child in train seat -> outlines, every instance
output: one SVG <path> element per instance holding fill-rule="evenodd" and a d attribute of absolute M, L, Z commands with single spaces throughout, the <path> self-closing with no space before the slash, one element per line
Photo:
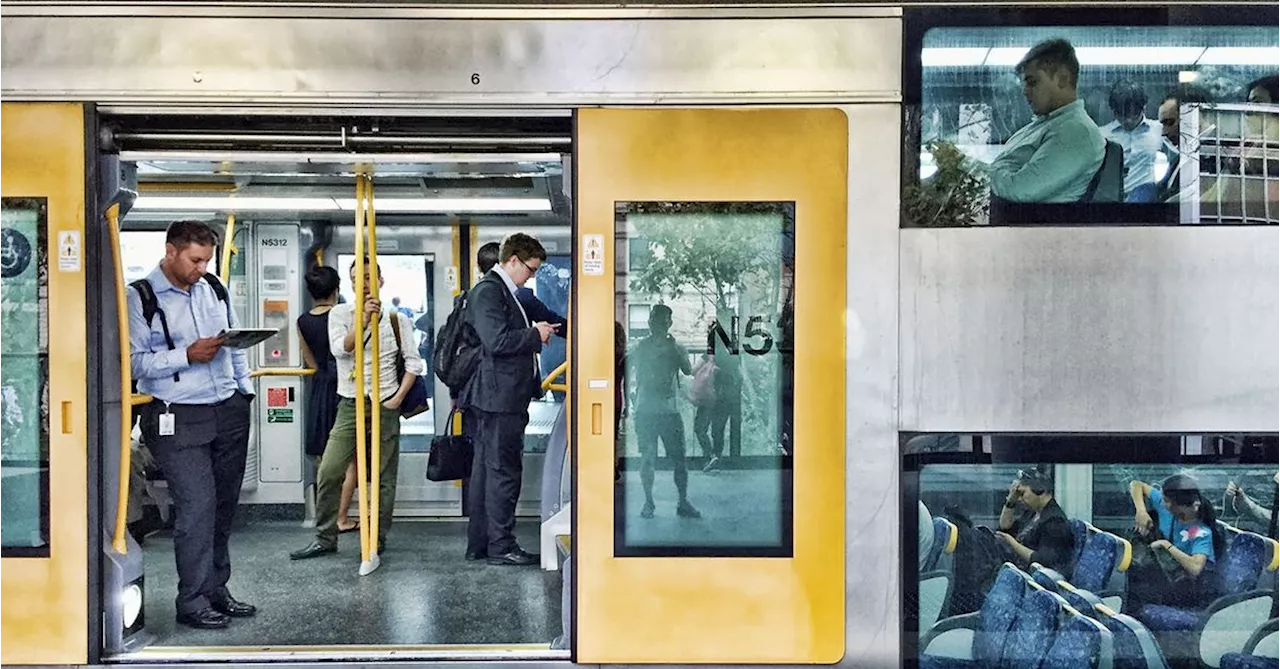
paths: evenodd
<path fill-rule="evenodd" d="M 1147 604 L 1162 604 L 1187 609 L 1200 609 L 1217 596 L 1215 561 L 1225 552 L 1226 541 L 1218 525 L 1214 505 L 1201 493 L 1198 481 L 1188 474 L 1176 474 L 1165 479 L 1159 487 L 1137 480 L 1130 482 L 1130 493 L 1135 509 L 1134 537 L 1135 558 L 1128 577 L 1128 596 L 1125 602 L 1125 612 L 1138 612 Z"/>

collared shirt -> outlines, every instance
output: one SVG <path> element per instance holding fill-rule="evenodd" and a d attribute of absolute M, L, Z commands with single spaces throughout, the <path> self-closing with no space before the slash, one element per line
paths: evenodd
<path fill-rule="evenodd" d="M 1125 130 L 1120 121 L 1114 121 L 1101 128 L 1104 137 L 1119 144 L 1123 150 L 1126 173 L 1124 187 L 1126 198 L 1139 186 L 1155 183 L 1162 175 L 1153 174 L 1157 155 L 1162 150 L 1163 138 L 1161 125 L 1153 120 L 1144 118 L 1133 130 Z"/>
<path fill-rule="evenodd" d="M 1105 151 L 1105 142 L 1099 129 L 1086 112 L 1080 99 L 1043 116 L 1039 116 L 1015 133 L 1005 145 L 999 156 L 989 165 L 979 168 L 988 173 L 992 194 L 1009 201 L 1029 203 L 1077 203 L 1084 195 L 1093 177 L 1101 166 Z"/>
<path fill-rule="evenodd" d="M 493 267 L 490 271 L 496 273 L 502 280 L 511 294 L 515 300 L 526 323 L 530 323 L 528 315 L 518 299 L 518 288 L 511 277 L 499 267 Z"/>
<path fill-rule="evenodd" d="M 163 402 L 185 404 L 213 404 L 228 398 L 237 390 L 247 394 L 252 394 L 246 351 L 222 347 L 209 363 L 189 363 L 185 349 L 198 339 L 213 336 L 240 325 L 228 303 L 219 299 L 211 286 L 202 278 L 185 291 L 173 286 L 158 265 L 145 278 L 152 286 L 159 308 L 163 310 L 174 349 L 168 350 L 160 314 L 155 314 L 149 327 L 144 317 L 141 298 L 137 290 L 130 288 L 127 292 L 132 375 L 138 382 L 138 391 L 155 397 Z M 175 372 L 180 378 L 174 381 Z"/>
<path fill-rule="evenodd" d="M 425 375 L 426 367 L 413 340 L 414 327 L 405 316 L 396 310 L 382 312 L 379 323 L 379 401 L 385 401 L 393 396 L 399 388 L 400 382 L 396 375 L 396 341 L 390 318 L 395 317 L 399 322 L 399 329 L 403 344 L 402 352 L 405 362 L 405 373 L 420 376 Z M 348 333 L 354 330 L 354 305 L 350 303 L 335 305 L 329 313 L 329 330 L 330 350 L 337 364 L 338 378 L 337 392 L 341 397 L 352 399 L 356 398 L 355 377 L 355 351 L 345 351 L 344 341 Z M 365 347 L 365 380 L 366 396 L 373 398 L 372 324 L 367 324 L 364 335 Z"/>

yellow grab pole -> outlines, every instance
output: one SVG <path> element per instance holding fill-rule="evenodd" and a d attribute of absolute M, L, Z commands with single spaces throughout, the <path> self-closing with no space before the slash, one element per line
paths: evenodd
<path fill-rule="evenodd" d="M 366 439 L 365 430 L 365 395 L 364 306 L 366 299 L 366 270 L 364 240 L 364 181 L 362 176 L 356 176 L 355 239 L 356 270 L 355 275 L 355 340 L 354 357 L 356 445 L 359 521 L 362 565 L 370 560 L 367 514 L 368 493 L 366 482 L 367 463 L 365 456 Z"/>
<path fill-rule="evenodd" d="M 234 238 L 236 219 L 235 214 L 229 214 L 227 220 L 223 240 L 222 259 L 219 269 L 220 279 L 224 286 L 229 285 L 230 263 L 235 250 L 234 243 Z"/>
<path fill-rule="evenodd" d="M 126 530 L 127 526 L 127 510 L 130 487 L 131 463 L 131 449 L 133 404 L 128 312 L 121 256 L 119 212 L 120 206 L 117 202 L 106 210 L 110 240 L 114 263 L 114 275 L 119 341 L 121 409 L 119 477 L 117 506 L 112 546 L 115 551 L 121 554 L 127 554 Z"/>
<path fill-rule="evenodd" d="M 371 337 L 372 345 L 372 380 L 373 390 L 371 435 L 371 473 L 369 486 L 371 499 L 369 517 L 370 541 L 375 542 L 373 550 L 377 551 L 377 542 L 379 534 L 381 459 L 381 420 L 382 402 L 381 398 L 380 349 L 380 313 L 372 323 Z M 364 191 L 366 208 L 369 262 L 373 265 L 374 279 L 370 290 L 373 299 L 380 299 L 380 270 L 378 269 L 376 216 L 374 202 L 374 187 L 371 179 L 366 174 Z M 392 313 L 391 317 L 396 317 L 397 313 Z"/>

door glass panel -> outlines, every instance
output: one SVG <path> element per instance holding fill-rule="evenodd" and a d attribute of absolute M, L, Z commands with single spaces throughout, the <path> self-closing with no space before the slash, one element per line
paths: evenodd
<path fill-rule="evenodd" d="M 710 203 L 636 202 L 616 205 L 616 279 L 615 320 L 626 339 L 617 382 L 625 391 L 618 426 L 620 485 L 615 486 L 615 554 L 619 556 L 705 556 L 786 557 L 792 553 L 792 432 L 794 260 L 794 203 Z"/>
<path fill-rule="evenodd" d="M 413 327 L 412 332 L 401 332 L 405 348 L 416 350 L 427 364 L 428 398 L 432 396 L 435 383 L 431 380 L 434 372 L 431 368 L 434 322 L 433 295 L 434 254 L 414 255 L 396 255 L 380 254 L 378 258 L 384 281 L 380 294 L 384 310 L 395 310 L 407 317 Z M 440 405 L 432 398 L 430 410 L 401 421 L 401 453 L 427 453 L 430 449 L 430 443 L 435 431 L 434 412 Z M 355 255 L 341 254 L 338 261 L 341 279 L 339 295 L 343 302 L 354 302 L 354 286 L 350 280 L 350 268 L 355 259 Z"/>
<path fill-rule="evenodd" d="M 4 557 L 49 557 L 49 487 L 47 367 L 47 331 L 46 200 L 4 198 L 0 218 L 0 305 L 3 315 L 0 325 L 0 459 L 3 520 L 0 524 Z"/>

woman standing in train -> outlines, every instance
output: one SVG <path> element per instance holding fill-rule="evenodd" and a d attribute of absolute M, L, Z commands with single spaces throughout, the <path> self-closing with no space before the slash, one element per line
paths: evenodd
<path fill-rule="evenodd" d="M 300 347 L 306 367 L 317 371 L 312 377 L 307 402 L 305 452 L 317 464 L 323 453 L 336 416 L 338 402 L 336 361 L 331 353 L 328 332 L 329 312 L 338 300 L 340 281 L 338 272 L 330 267 L 317 265 L 306 273 L 305 281 L 315 306 L 297 319 Z M 340 532 L 351 532 L 359 527 L 348 519 L 350 501 L 357 482 L 354 462 L 346 471 L 338 513 L 338 527 Z"/>
<path fill-rule="evenodd" d="M 1158 488 L 1137 480 L 1130 482 L 1130 492 L 1135 510 L 1135 529 L 1140 537 L 1150 539 L 1149 545 L 1156 558 L 1155 563 L 1130 573 L 1129 594 L 1126 606 L 1137 612 L 1144 604 L 1162 604 L 1191 609 L 1199 608 L 1213 600 L 1217 591 L 1213 570 L 1217 557 L 1224 554 L 1226 541 L 1217 525 L 1216 513 L 1212 504 L 1201 492 L 1198 481 L 1189 475 L 1177 474 L 1165 479 Z M 1161 553 L 1166 553 L 1172 560 L 1163 560 Z M 1149 507 L 1156 513 L 1153 520 Z"/>

